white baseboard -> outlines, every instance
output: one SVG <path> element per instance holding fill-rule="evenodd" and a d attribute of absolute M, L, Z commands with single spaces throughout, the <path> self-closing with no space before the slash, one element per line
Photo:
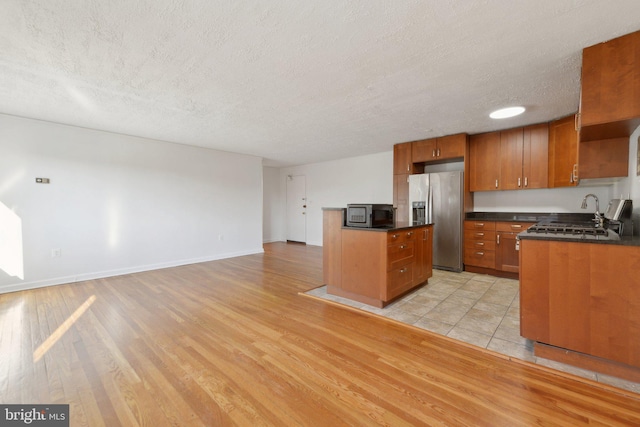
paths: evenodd
<path fill-rule="evenodd" d="M 74 283 L 78 282 L 141 272 L 155 270 L 218 260 L 254 254 L 263 253 L 264 251 L 262 247 L 252 250 L 235 252 L 203 257 L 153 264 L 110 270 L 98 272 L 84 273 L 76 275 L 59 277 L 35 281 L 12 284 L 4 286 L 0 286 L 0 294 L 20 291 L 64 284 Z"/>

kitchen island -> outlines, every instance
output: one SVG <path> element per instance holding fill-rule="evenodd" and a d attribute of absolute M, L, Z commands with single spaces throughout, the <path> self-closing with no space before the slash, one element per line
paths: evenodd
<path fill-rule="evenodd" d="M 640 274 L 640 237 L 624 237 L 619 240 L 589 240 L 578 237 L 572 238 L 555 237 L 551 234 L 536 234 L 523 232 L 518 235 L 520 242 L 520 318 L 521 336 L 535 341 L 535 355 L 634 381 L 640 381 Z"/>
<path fill-rule="evenodd" d="M 377 307 L 383 307 L 394 300 L 426 282 L 432 274 L 432 225 L 413 226 L 400 223 L 393 227 L 381 228 L 345 227 L 345 208 L 323 208 L 323 280 L 327 287 L 328 293 Z"/>

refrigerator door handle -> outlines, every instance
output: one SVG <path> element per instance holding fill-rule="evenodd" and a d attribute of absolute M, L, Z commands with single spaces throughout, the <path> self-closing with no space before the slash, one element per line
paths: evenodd
<path fill-rule="evenodd" d="M 428 201 L 427 199 L 428 205 L 428 214 L 427 212 L 428 217 L 425 222 L 428 224 L 431 224 L 433 220 L 433 189 L 431 183 L 430 184 L 428 188 Z"/>

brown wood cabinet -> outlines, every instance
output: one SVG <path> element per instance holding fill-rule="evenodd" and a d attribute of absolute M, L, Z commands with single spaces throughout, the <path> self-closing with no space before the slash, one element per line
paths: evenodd
<path fill-rule="evenodd" d="M 421 283 L 432 277 L 433 259 L 433 230 L 432 226 L 426 226 L 416 229 L 416 242 L 415 246 L 416 248 L 415 267 L 414 269 L 415 275 L 414 279 L 417 284 Z"/>
<path fill-rule="evenodd" d="M 412 148 L 412 142 L 394 144 L 394 151 L 393 155 L 394 163 L 394 175 L 407 174 L 413 173 Z"/>
<path fill-rule="evenodd" d="M 323 215 L 323 277 L 329 293 L 337 295 L 378 307 L 382 307 L 389 302 L 428 280 L 432 273 L 432 225 L 402 228 L 389 231 L 343 227 L 343 210 L 324 210 Z"/>
<path fill-rule="evenodd" d="M 501 167 L 500 162 L 501 153 L 500 136 L 500 132 L 491 132 L 481 134 L 471 135 L 469 139 L 469 188 L 470 192 L 495 190 L 499 188 Z"/>
<path fill-rule="evenodd" d="M 527 126 L 523 128 L 523 159 L 521 188 L 526 189 L 533 189 L 548 188 L 548 166 L 549 154 L 548 150 L 549 144 L 549 127 L 546 122 L 541 124 Z"/>
<path fill-rule="evenodd" d="M 496 230 L 494 221 L 486 221 L 464 220 L 464 262 L 465 266 L 472 266 L 490 269 L 495 269 L 495 254 Z"/>
<path fill-rule="evenodd" d="M 523 239 L 520 243 L 520 297 L 521 335 L 535 341 L 640 368 L 640 317 L 637 312 L 640 305 L 640 276 L 637 271 L 640 260 L 640 247 L 634 246 Z"/>
<path fill-rule="evenodd" d="M 470 183 L 471 191 L 509 190 L 548 187 L 548 162 L 549 126 L 545 123 L 521 128 L 517 128 L 470 136 Z"/>
<path fill-rule="evenodd" d="M 462 133 L 453 135 L 422 140 L 412 142 L 412 162 L 417 163 L 436 162 L 464 157 L 466 148 L 467 138 L 467 134 Z"/>
<path fill-rule="evenodd" d="M 575 117 L 573 115 L 551 122 L 549 126 L 549 177 L 548 182 L 550 188 L 574 186 L 578 185 L 578 133 L 575 127 Z"/>
<path fill-rule="evenodd" d="M 580 111 L 579 115 L 580 141 L 601 140 L 628 137 L 640 124 L 640 30 L 633 33 L 583 49 Z"/>
<path fill-rule="evenodd" d="M 398 174 L 393 177 L 394 181 L 393 194 L 393 204 L 396 208 L 395 214 L 396 216 L 396 221 L 409 221 L 409 174 Z"/>
<path fill-rule="evenodd" d="M 519 252 L 516 246 L 517 242 L 515 237 L 520 233 L 535 223 L 523 222 L 496 222 L 495 226 L 496 232 L 496 243 L 495 270 L 517 273 L 519 272 Z"/>

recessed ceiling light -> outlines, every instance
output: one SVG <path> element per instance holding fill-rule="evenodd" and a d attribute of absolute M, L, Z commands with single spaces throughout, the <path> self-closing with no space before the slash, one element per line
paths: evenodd
<path fill-rule="evenodd" d="M 513 117 L 523 113 L 525 110 L 525 108 L 521 106 L 514 107 L 510 107 L 497 110 L 491 113 L 490 117 L 494 119 L 501 119 Z"/>

